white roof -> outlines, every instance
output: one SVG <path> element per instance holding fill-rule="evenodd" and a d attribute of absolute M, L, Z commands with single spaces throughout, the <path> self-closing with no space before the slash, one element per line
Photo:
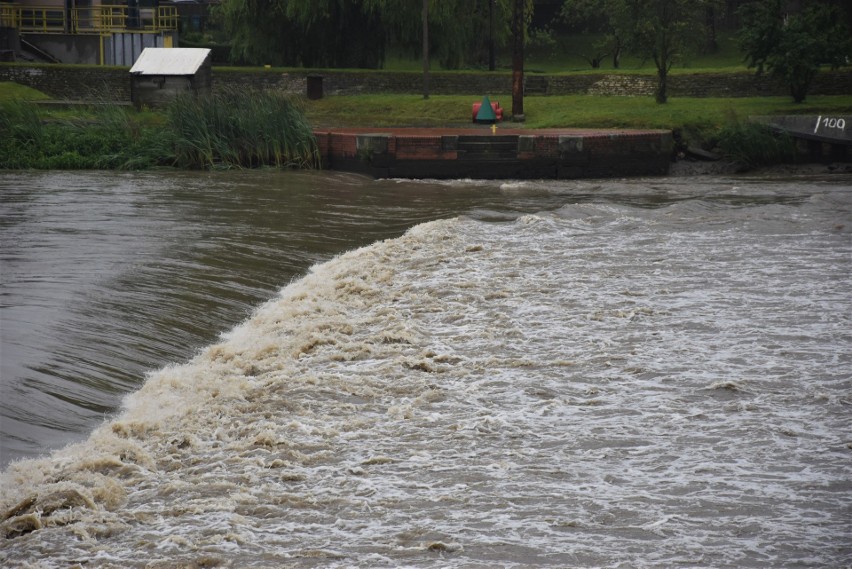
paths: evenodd
<path fill-rule="evenodd" d="M 130 70 L 130 74 L 143 75 L 194 75 L 209 56 L 211 50 L 204 48 L 152 48 L 148 47 L 143 50 Z"/>

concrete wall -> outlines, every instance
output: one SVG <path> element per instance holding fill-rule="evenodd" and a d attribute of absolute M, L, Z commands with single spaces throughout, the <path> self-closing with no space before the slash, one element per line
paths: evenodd
<path fill-rule="evenodd" d="M 381 93 L 422 94 L 422 75 L 418 73 L 388 72 L 351 72 L 331 70 L 315 71 L 300 70 L 284 72 L 272 70 L 213 68 L 213 89 L 227 87 L 273 89 L 306 95 L 308 75 L 321 75 L 324 96 Z M 46 65 L 0 64 L 0 81 L 13 81 L 36 88 L 56 98 L 78 99 L 89 97 L 94 90 L 100 99 L 130 101 L 130 80 L 127 68 L 107 67 L 70 67 Z M 653 75 L 620 75 L 601 73 L 576 75 L 526 75 L 526 95 L 596 94 L 601 95 L 650 96 L 657 78 Z M 671 97 L 685 96 L 700 97 L 788 96 L 787 88 L 766 76 L 756 76 L 752 71 L 732 74 L 695 73 L 670 76 L 669 93 Z M 511 95 L 511 73 L 472 74 L 459 72 L 443 72 L 431 74 L 430 94 L 456 94 L 506 96 Z M 822 71 L 816 76 L 810 95 L 852 95 L 852 68 L 838 71 Z"/>
<path fill-rule="evenodd" d="M 139 76 L 132 79 L 132 91 L 133 103 L 137 108 L 148 107 L 166 107 L 178 94 L 192 91 L 192 81 L 190 76 Z"/>
<path fill-rule="evenodd" d="M 138 108 L 146 107 L 164 107 L 181 93 L 192 92 L 198 94 L 205 94 L 211 91 L 211 69 L 209 61 L 201 67 L 195 76 L 136 75 L 131 78 L 131 95 L 133 104 Z"/>
<path fill-rule="evenodd" d="M 15 61 L 15 53 L 20 50 L 19 36 L 16 28 L 0 26 L 0 53 L 3 57 L 0 61 Z"/>
<path fill-rule="evenodd" d="M 100 45 L 101 39 L 98 35 L 44 34 L 29 34 L 24 35 L 24 39 L 65 64 L 96 64 L 100 62 L 101 49 Z"/>

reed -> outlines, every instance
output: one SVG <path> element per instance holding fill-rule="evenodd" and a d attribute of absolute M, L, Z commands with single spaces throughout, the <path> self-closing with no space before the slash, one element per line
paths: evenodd
<path fill-rule="evenodd" d="M 31 102 L 12 100 L 0 104 L 0 169 L 140 169 L 169 163 L 170 145 L 152 125 L 143 124 L 126 109 L 113 105 L 98 105 L 72 111 L 43 111 Z"/>
<path fill-rule="evenodd" d="M 5 140 L 13 139 L 22 144 L 28 145 L 40 142 L 43 136 L 42 123 L 36 108 L 33 104 L 19 100 L 10 100 L 0 104 L 0 132 Z"/>
<path fill-rule="evenodd" d="M 311 168 L 319 165 L 318 148 L 311 129 L 300 107 L 290 98 L 280 93 L 265 91 L 245 92 L 227 91 L 213 96 L 196 98 L 190 95 L 180 97 L 166 110 L 166 116 L 146 115 L 121 106 L 102 104 L 60 111 L 39 109 L 35 104 L 17 99 L 0 102 L 0 169 L 141 169 L 159 166 L 178 166 L 186 168 L 221 168 L 269 166 Z"/>
<path fill-rule="evenodd" d="M 312 168 L 319 164 L 318 148 L 310 126 L 296 100 L 284 94 L 270 90 L 252 91 L 230 89 L 209 96 L 197 97 L 186 95 L 178 97 L 167 109 L 167 123 L 172 132 L 176 165 L 186 168 L 240 168 L 264 166 Z"/>
<path fill-rule="evenodd" d="M 797 154 L 794 140 L 788 134 L 773 132 L 767 125 L 736 121 L 726 125 L 719 131 L 717 145 L 727 159 L 748 167 L 765 166 L 796 162 Z"/>

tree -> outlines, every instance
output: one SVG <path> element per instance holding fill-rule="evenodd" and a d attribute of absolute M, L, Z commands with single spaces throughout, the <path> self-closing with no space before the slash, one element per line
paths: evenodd
<path fill-rule="evenodd" d="M 513 120 L 521 122 L 524 120 L 524 91 L 523 82 L 524 60 L 524 45 L 526 26 L 527 22 L 525 16 L 526 0 L 514 0 L 512 18 L 512 66 L 513 70 L 512 81 L 512 110 Z"/>
<path fill-rule="evenodd" d="M 781 0 L 757 0 L 743 6 L 739 12 L 743 21 L 740 37 L 740 47 L 745 54 L 748 67 L 757 67 L 757 73 L 761 74 L 766 70 L 786 84 L 794 101 L 799 103 L 804 101 L 815 76 L 823 63 L 835 68 L 847 62 L 852 54 L 852 42 L 849 30 L 845 23 L 846 16 L 838 7 L 824 3 L 811 3 L 804 9 L 791 13 L 784 10 L 786 3 Z"/>
<path fill-rule="evenodd" d="M 706 33 L 705 26 L 708 9 L 720 6 L 723 0 L 565 0 L 562 14 L 577 21 L 584 20 L 596 26 L 598 30 L 606 32 L 612 47 L 614 67 L 618 67 L 618 62 L 622 51 L 626 50 L 640 57 L 652 59 L 656 65 L 658 80 L 654 95 L 658 103 L 665 103 L 667 99 L 667 78 L 672 66 L 688 53 L 701 45 Z"/>
<path fill-rule="evenodd" d="M 667 77 L 673 65 L 684 57 L 686 53 L 696 48 L 702 42 L 705 8 L 717 0 L 622 0 L 616 15 L 619 27 L 628 27 L 623 32 L 628 39 L 628 48 L 639 56 L 649 57 L 654 61 L 658 76 L 655 98 L 658 104 L 667 103 Z"/>
<path fill-rule="evenodd" d="M 232 47 L 231 54 L 232 60 L 253 64 L 286 65 L 312 67 L 380 67 L 384 61 L 385 33 L 378 12 L 367 10 L 357 0 L 225 0 L 216 8 L 216 15 L 231 38 Z"/>
<path fill-rule="evenodd" d="M 430 59 L 437 60 L 444 69 L 456 69 L 467 63 L 486 64 L 488 60 L 490 37 L 499 45 L 506 45 L 510 38 L 512 0 L 429 0 L 428 11 L 428 26 Z M 422 0 L 363 0 L 364 4 L 380 14 L 385 27 L 389 43 L 412 53 L 419 53 L 422 48 Z M 491 16 L 494 24 L 492 28 Z"/>
<path fill-rule="evenodd" d="M 499 44 L 508 42 L 512 0 L 428 0 L 428 54 L 422 54 L 424 43 L 423 0 L 223 0 L 215 11 L 232 41 L 232 59 L 246 63 L 316 67 L 356 67 L 377 68 L 383 65 L 386 46 L 392 44 L 422 56 L 433 56 L 446 68 L 456 68 L 487 51 L 489 34 L 489 10 L 494 14 L 493 36 Z"/>
<path fill-rule="evenodd" d="M 429 99 L 429 73 L 430 69 L 429 58 L 429 44 L 428 21 L 428 0 L 423 0 L 422 11 L 422 38 L 423 78 L 424 82 L 423 87 L 423 95 L 424 99 Z"/>
<path fill-rule="evenodd" d="M 612 56 L 612 64 L 615 69 L 620 68 L 620 59 L 626 47 L 623 34 L 627 27 L 619 25 L 617 18 L 623 0 L 564 0 L 560 15 L 561 19 L 583 31 L 603 34 L 603 39 L 589 46 L 590 51 L 579 54 L 594 68 L 599 68 L 604 57 Z"/>

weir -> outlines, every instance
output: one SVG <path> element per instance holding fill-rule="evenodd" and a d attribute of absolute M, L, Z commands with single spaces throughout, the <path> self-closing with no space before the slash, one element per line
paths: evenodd
<path fill-rule="evenodd" d="M 492 133 L 485 129 L 393 128 L 346 128 L 314 131 L 319 145 L 323 168 L 363 173 L 378 178 L 408 178 L 545 179 L 603 178 L 645 175 L 664 175 L 668 173 L 673 147 L 672 132 L 665 130 L 556 129 L 498 129 Z"/>

